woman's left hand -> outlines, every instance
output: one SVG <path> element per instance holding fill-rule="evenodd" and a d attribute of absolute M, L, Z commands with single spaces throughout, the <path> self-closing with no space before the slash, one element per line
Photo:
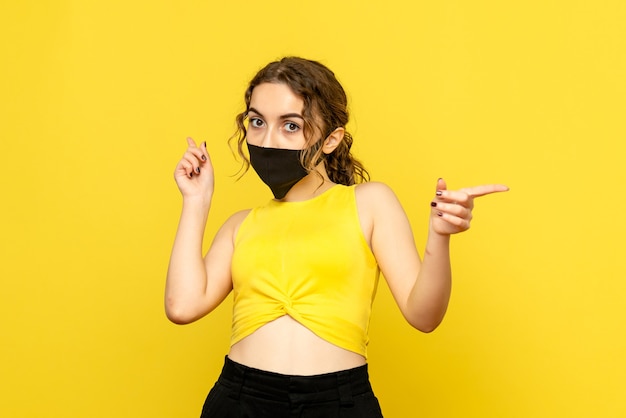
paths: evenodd
<path fill-rule="evenodd" d="M 435 199 L 431 203 L 431 227 L 434 232 L 443 235 L 448 235 L 465 231 L 470 228 L 470 223 L 472 219 L 472 212 L 474 205 L 474 198 L 494 193 L 508 191 L 508 186 L 497 184 L 484 185 L 454 190 L 447 190 L 446 182 L 442 179 L 438 179 L 437 188 Z"/>

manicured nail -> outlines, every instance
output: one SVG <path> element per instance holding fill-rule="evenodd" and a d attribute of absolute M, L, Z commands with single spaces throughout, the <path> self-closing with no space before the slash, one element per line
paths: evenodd
<path fill-rule="evenodd" d="M 437 191 L 436 194 L 438 196 L 442 196 L 442 191 Z"/>
<path fill-rule="evenodd" d="M 206 161 L 207 159 L 205 155 L 202 155 L 201 158 L 203 161 Z"/>
<path fill-rule="evenodd" d="M 189 177 L 192 178 L 193 176 L 193 172 L 191 172 L 190 174 L 189 172 Z"/>
<path fill-rule="evenodd" d="M 203 145 L 206 150 L 206 141 L 205 142 L 204 140 Z"/>
<path fill-rule="evenodd" d="M 196 171 L 199 175 L 200 171 L 200 167 L 197 167 L 196 170 Z"/>
<path fill-rule="evenodd" d="M 437 216 L 442 217 L 443 215 L 443 213 L 441 212 L 437 212 Z"/>
<path fill-rule="evenodd" d="M 437 205 L 437 203 L 433 201 L 433 203 L 432 201 L 430 205 L 432 206 L 430 207 L 436 207 Z"/>

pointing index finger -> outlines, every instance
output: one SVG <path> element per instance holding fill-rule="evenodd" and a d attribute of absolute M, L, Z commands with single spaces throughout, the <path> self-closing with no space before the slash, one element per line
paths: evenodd
<path fill-rule="evenodd" d="M 503 192 L 510 190 L 507 186 L 500 184 L 490 184 L 488 185 L 483 185 L 462 189 L 471 197 L 478 197 L 494 193 Z"/>

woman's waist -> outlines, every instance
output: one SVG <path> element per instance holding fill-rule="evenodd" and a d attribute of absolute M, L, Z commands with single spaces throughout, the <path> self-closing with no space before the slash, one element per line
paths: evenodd
<path fill-rule="evenodd" d="M 339 371 L 361 366 L 367 363 L 365 358 L 358 353 L 342 348 L 323 339 L 289 316 L 286 315 L 264 325 L 251 334 L 232 345 L 228 356 L 231 360 L 249 367 L 272 372 L 294 375 L 314 375 Z"/>

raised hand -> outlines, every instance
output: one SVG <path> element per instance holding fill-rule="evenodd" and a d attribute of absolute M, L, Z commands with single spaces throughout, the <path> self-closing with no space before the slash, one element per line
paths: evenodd
<path fill-rule="evenodd" d="M 508 191 L 508 186 L 497 184 L 484 185 L 454 190 L 447 190 L 447 185 L 443 179 L 439 179 L 437 183 L 436 194 L 435 198 L 431 203 L 431 226 L 434 232 L 443 235 L 447 235 L 465 231 L 470 228 L 470 224 L 473 216 L 472 211 L 474 207 L 474 198 L 490 194 Z"/>
<path fill-rule="evenodd" d="M 194 197 L 209 198 L 212 196 L 214 185 L 214 178 L 213 167 L 208 153 L 206 147 L 206 142 L 203 142 L 199 148 L 192 138 L 187 138 L 188 147 L 182 158 L 178 163 L 175 169 L 174 176 L 176 183 L 184 198 Z"/>

